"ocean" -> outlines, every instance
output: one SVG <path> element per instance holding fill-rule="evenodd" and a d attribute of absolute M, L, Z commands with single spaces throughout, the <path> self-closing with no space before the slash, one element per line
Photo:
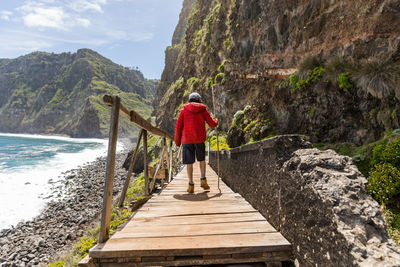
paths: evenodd
<path fill-rule="evenodd" d="M 45 205 L 48 200 L 44 197 L 50 193 L 51 182 L 56 182 L 63 178 L 62 172 L 82 166 L 85 163 L 93 161 L 98 157 L 106 155 L 108 140 L 98 139 L 79 139 L 55 136 L 26 135 L 16 134 L 0 134 L 0 230 L 14 226 L 19 222 L 29 220 L 38 215 Z"/>

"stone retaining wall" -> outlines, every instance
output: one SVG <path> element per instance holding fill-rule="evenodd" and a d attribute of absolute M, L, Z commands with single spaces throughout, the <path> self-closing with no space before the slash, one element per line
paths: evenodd
<path fill-rule="evenodd" d="M 313 148 L 303 135 L 284 135 L 230 150 L 220 151 L 220 174 L 223 180 L 235 191 L 239 193 L 266 217 L 268 221 L 284 235 L 293 244 L 294 263 L 298 266 L 400 266 L 400 250 L 389 238 L 379 205 L 367 193 L 365 188 L 366 180 L 354 165 L 349 157 L 340 156 L 332 150 L 322 151 Z M 216 170 L 216 152 L 210 152 L 210 164 Z"/>

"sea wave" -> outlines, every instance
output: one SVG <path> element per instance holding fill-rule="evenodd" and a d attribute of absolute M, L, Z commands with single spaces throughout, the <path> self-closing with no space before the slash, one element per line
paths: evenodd
<path fill-rule="evenodd" d="M 24 220 L 28 220 L 38 215 L 40 211 L 45 205 L 46 201 L 39 196 L 49 194 L 50 188 L 49 180 L 56 182 L 65 178 L 62 174 L 68 170 L 75 169 L 84 164 L 95 161 L 99 157 L 106 156 L 108 140 L 100 139 L 76 139 L 67 137 L 17 134 L 0 134 L 0 136 L 4 136 L 58 140 L 70 142 L 76 144 L 91 142 L 99 143 L 97 146 L 86 148 L 78 152 L 74 152 L 71 146 L 64 149 L 56 149 L 49 147 L 42 147 L 42 149 L 48 152 L 55 153 L 45 161 L 41 160 L 32 165 L 20 165 L 6 168 L 5 162 L 0 161 L 0 230 L 15 225 L 19 222 Z M 17 153 L 31 153 L 42 152 L 44 151 L 34 152 L 31 148 L 27 147 L 24 151 Z M 118 143 L 117 148 L 117 152 L 124 149 L 123 143 Z"/>
<path fill-rule="evenodd" d="M 66 136 L 58 135 L 50 135 L 30 134 L 24 134 L 4 133 L 0 133 L 0 136 L 9 137 L 17 137 L 26 138 L 39 139 L 43 139 L 58 140 L 65 141 L 78 142 L 76 143 L 82 142 L 80 143 L 92 142 L 107 143 L 108 141 L 107 139 L 91 138 L 74 138 Z"/>

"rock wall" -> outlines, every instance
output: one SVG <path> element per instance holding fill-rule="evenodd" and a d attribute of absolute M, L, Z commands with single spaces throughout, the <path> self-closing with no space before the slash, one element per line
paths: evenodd
<path fill-rule="evenodd" d="M 212 108 L 212 92 L 209 82 L 222 72 L 223 82 L 216 82 L 215 93 L 216 114 L 221 120 L 221 130 L 228 131 L 231 126 L 234 113 L 248 105 L 254 105 L 273 123 L 276 134 L 296 133 L 307 134 L 316 142 L 339 141 L 355 142 L 359 144 L 377 139 L 383 131 L 400 127 L 400 107 L 393 95 L 386 99 L 379 98 L 366 88 L 359 87 L 354 75 L 354 86 L 348 90 L 340 89 L 336 82 L 336 77 L 332 78 L 333 83 L 327 83 L 326 77 L 302 90 L 291 92 L 289 87 L 280 82 L 295 71 L 301 61 L 313 55 L 324 63 L 337 57 L 363 64 L 375 59 L 389 58 L 398 65 L 400 57 L 400 0 L 340 0 L 286 1 L 230 0 L 197 0 L 189 16 L 182 16 L 180 21 L 187 21 L 186 35 L 180 43 L 167 48 L 165 69 L 156 96 L 157 124 L 172 133 L 177 110 L 187 101 L 187 97 L 191 91 L 198 91 L 207 105 Z M 398 96 L 400 99 L 400 89 L 397 85 Z M 179 30 L 184 23 L 179 22 Z"/>
<path fill-rule="evenodd" d="M 295 135 L 285 135 L 250 144 L 227 151 L 222 151 L 220 155 L 220 171 L 222 179 L 235 191 L 239 193 L 266 217 L 268 221 L 284 235 L 293 245 L 294 262 L 298 266 L 400 266 L 400 250 L 389 238 L 379 205 L 367 193 L 365 188 L 366 180 L 352 163 L 351 158 L 340 156 L 331 150 L 321 151 L 312 148 L 310 143 L 306 141 L 303 136 Z M 216 152 L 211 152 L 210 157 L 211 166 L 216 170 Z"/>

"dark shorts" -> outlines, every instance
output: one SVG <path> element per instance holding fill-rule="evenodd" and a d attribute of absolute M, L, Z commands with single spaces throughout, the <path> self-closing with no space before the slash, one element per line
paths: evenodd
<path fill-rule="evenodd" d="M 182 155 L 183 159 L 183 164 L 191 164 L 195 162 L 195 156 L 198 162 L 199 161 L 204 161 L 205 159 L 205 144 L 203 143 L 198 143 L 196 144 L 183 144 L 183 148 Z"/>

